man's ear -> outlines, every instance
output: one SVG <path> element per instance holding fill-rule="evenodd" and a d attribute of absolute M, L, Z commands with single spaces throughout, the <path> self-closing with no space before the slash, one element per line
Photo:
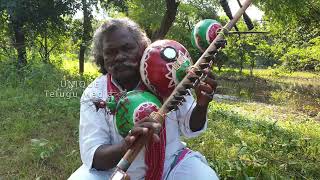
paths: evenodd
<path fill-rule="evenodd" d="M 106 74 L 107 72 L 107 70 L 104 66 L 104 62 L 103 57 L 98 57 L 100 58 L 99 61 L 100 71 L 102 74 Z"/>

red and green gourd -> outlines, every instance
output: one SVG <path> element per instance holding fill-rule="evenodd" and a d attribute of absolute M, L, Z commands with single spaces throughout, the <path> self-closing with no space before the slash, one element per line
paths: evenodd
<path fill-rule="evenodd" d="M 130 91 L 128 92 L 118 100 L 116 107 L 115 116 L 114 120 L 116 125 L 116 128 L 119 134 L 124 137 L 127 136 L 128 132 L 132 129 L 135 123 L 150 115 L 152 112 L 157 111 L 161 108 L 161 103 L 156 96 L 147 91 L 143 91 L 135 90 L 134 91 Z"/>
<path fill-rule="evenodd" d="M 194 47 L 198 49 L 202 52 L 204 52 L 210 44 L 216 37 L 218 33 L 218 32 L 222 27 L 222 26 L 218 21 L 211 19 L 205 19 L 199 22 L 195 25 L 191 34 L 191 42 Z"/>

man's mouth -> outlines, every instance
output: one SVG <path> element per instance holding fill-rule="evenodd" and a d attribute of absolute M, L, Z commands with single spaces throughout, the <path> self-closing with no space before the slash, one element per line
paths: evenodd
<path fill-rule="evenodd" d="M 112 69 L 115 71 L 123 71 L 132 70 L 136 68 L 137 67 L 133 65 L 123 64 L 114 64 L 116 65 L 112 66 Z"/>
<path fill-rule="evenodd" d="M 118 65 L 120 66 L 115 66 L 112 68 L 116 71 L 124 71 L 130 69 L 131 69 L 131 67 L 122 65 Z"/>
<path fill-rule="evenodd" d="M 138 64 L 136 63 L 126 62 L 122 62 L 124 63 L 117 63 L 111 66 L 112 69 L 116 71 L 120 71 L 129 70 L 136 69 L 137 66 L 138 68 Z"/>

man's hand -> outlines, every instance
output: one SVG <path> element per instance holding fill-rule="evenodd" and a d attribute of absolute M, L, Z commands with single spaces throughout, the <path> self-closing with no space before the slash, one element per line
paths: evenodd
<path fill-rule="evenodd" d="M 197 104 L 193 110 L 190 119 L 189 126 L 190 124 L 190 129 L 194 132 L 201 130 L 204 126 L 206 121 L 206 117 L 208 105 L 212 100 L 212 99 L 217 87 L 217 82 L 216 82 L 214 77 L 212 71 L 208 69 L 205 69 L 204 72 L 206 76 L 206 78 L 202 81 L 195 87 L 195 91 L 197 98 Z"/>
<path fill-rule="evenodd" d="M 152 133 L 153 139 L 155 142 L 159 142 L 160 140 L 159 133 L 161 129 L 161 124 L 157 121 L 151 118 L 147 117 L 143 119 L 135 123 L 134 127 L 130 130 L 128 134 L 124 139 L 123 143 L 123 147 L 124 147 L 126 151 L 134 142 L 139 136 L 146 136 Z"/>
<path fill-rule="evenodd" d="M 215 80 L 215 78 L 211 70 L 207 69 L 205 69 L 204 72 L 206 76 L 206 78 L 202 81 L 195 87 L 195 91 L 197 98 L 197 105 L 206 107 L 212 100 L 212 99 L 217 87 L 217 83 Z"/>
<path fill-rule="evenodd" d="M 131 131 L 124 139 L 121 144 L 106 145 L 108 144 L 102 145 L 96 149 L 94 156 L 93 163 L 92 167 L 93 167 L 98 170 L 107 170 L 112 168 L 116 166 L 116 165 L 124 155 L 126 152 L 138 137 L 138 136 L 145 135 L 143 136 L 148 136 L 152 134 L 154 141 L 159 141 L 160 139 L 158 135 L 161 129 L 161 124 L 155 120 L 147 117 L 140 121 L 135 124 Z"/>

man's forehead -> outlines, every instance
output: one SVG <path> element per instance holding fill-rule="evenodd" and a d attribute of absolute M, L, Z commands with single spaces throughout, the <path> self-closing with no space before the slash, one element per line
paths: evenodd
<path fill-rule="evenodd" d="M 104 48 L 109 48 L 122 46 L 127 45 L 135 45 L 137 44 L 133 38 L 127 37 L 122 37 L 118 39 L 112 38 L 114 39 L 104 38 L 104 43 L 103 43 Z"/>
<path fill-rule="evenodd" d="M 132 34 L 129 29 L 128 27 L 123 27 L 121 26 L 116 28 L 112 28 L 110 29 L 105 31 L 104 33 L 106 37 L 121 36 L 132 36 Z"/>
<path fill-rule="evenodd" d="M 132 33 L 131 33 L 127 30 L 128 31 L 123 30 L 125 31 L 115 31 L 111 33 L 105 34 L 105 38 L 103 38 L 104 47 L 105 46 L 111 47 L 114 46 L 119 46 L 127 44 L 138 44 L 135 39 Z"/>
<path fill-rule="evenodd" d="M 130 35 L 123 36 L 125 35 L 120 36 L 122 35 L 116 36 L 112 36 L 112 34 L 110 35 L 105 36 L 105 38 L 103 38 L 103 41 L 106 43 L 112 43 L 118 40 L 125 41 L 130 42 L 128 41 L 133 41 L 135 40 L 133 36 L 129 34 Z"/>

